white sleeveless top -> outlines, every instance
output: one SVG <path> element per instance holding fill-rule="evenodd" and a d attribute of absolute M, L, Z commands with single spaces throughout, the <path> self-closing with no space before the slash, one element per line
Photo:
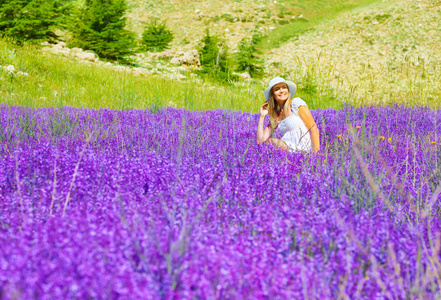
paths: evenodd
<path fill-rule="evenodd" d="M 304 123 L 298 114 L 298 110 L 299 106 L 307 106 L 305 102 L 300 98 L 294 98 L 292 102 L 291 108 L 293 113 L 292 115 L 282 120 L 278 123 L 278 128 L 282 136 L 281 140 L 285 142 L 288 145 L 290 152 L 304 151 L 308 152 L 312 151 L 312 142 L 310 134 Z"/>

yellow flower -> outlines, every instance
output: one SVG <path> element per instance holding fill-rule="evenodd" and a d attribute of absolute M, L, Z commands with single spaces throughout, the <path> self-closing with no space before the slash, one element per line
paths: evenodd
<path fill-rule="evenodd" d="M 388 141 L 391 142 L 393 140 L 390 138 L 388 138 Z"/>
<path fill-rule="evenodd" d="M 358 126 L 355 128 L 360 129 L 361 129 L 361 126 Z"/>
<path fill-rule="evenodd" d="M 434 145 L 437 143 L 434 141 L 432 141 L 431 144 Z"/>
<path fill-rule="evenodd" d="M 382 141 L 386 138 L 384 136 L 380 136 L 380 140 Z"/>
<path fill-rule="evenodd" d="M 337 138 L 339 138 L 339 140 L 342 136 L 340 133 L 338 136 L 337 134 Z"/>

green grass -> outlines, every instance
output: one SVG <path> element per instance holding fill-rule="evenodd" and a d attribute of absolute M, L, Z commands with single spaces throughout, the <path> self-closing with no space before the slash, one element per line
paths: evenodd
<path fill-rule="evenodd" d="M 124 109 L 168 106 L 173 105 L 194 110 L 200 110 L 222 108 L 250 111 L 254 109 L 250 102 L 244 103 L 243 98 L 257 98 L 257 90 L 236 89 L 221 87 L 213 88 L 205 84 L 194 82 L 183 82 L 152 76 L 136 76 L 130 73 L 117 71 L 103 66 L 92 66 L 80 63 L 50 54 L 45 55 L 33 47 L 16 48 L 14 54 L 11 55 L 13 46 L 0 41 L 0 65 L 14 65 L 16 69 L 29 73 L 29 76 L 10 76 L 6 71 L 0 71 L 0 91 L 3 103 L 33 107 L 48 107 L 69 105 L 79 107 Z"/>
<path fill-rule="evenodd" d="M 276 26 L 274 30 L 262 40 L 259 46 L 262 50 L 267 51 L 271 49 L 279 47 L 283 43 L 290 39 L 295 38 L 308 31 L 313 29 L 317 24 L 327 19 L 331 19 L 341 12 L 368 5 L 379 1 L 377 0 L 317 0 L 313 1 L 309 0 L 282 0 L 278 2 L 286 4 L 283 8 L 285 18 L 290 21 L 286 24 L 280 26 Z M 289 18 L 294 15 L 295 19 Z M 298 17 L 303 14 L 303 18 Z"/>
<path fill-rule="evenodd" d="M 262 83 L 255 81 L 248 83 L 223 85 L 205 82 L 199 79 L 190 79 L 186 81 L 173 80 L 154 75 L 136 76 L 127 72 L 119 72 L 108 67 L 97 65 L 93 66 L 51 54 L 44 54 L 35 46 L 28 45 L 22 48 L 14 46 L 0 40 L 0 64 L 4 66 L 15 65 L 16 72 L 12 75 L 1 68 L 0 73 L 0 95 L 3 104 L 14 105 L 21 105 L 34 108 L 41 107 L 57 107 L 68 106 L 96 108 L 128 109 L 149 107 L 155 109 L 165 106 L 172 106 L 185 108 L 191 110 L 203 110 L 226 109 L 248 112 L 258 112 L 260 105 L 264 102 L 263 91 L 265 87 Z M 334 107 L 342 107 L 342 103 L 332 97 L 321 97 L 321 91 L 311 79 L 311 84 L 299 90 L 297 96 L 303 97 L 306 101 L 310 100 L 310 109 Z M 30 76 L 18 76 L 16 71 L 27 72 Z"/>

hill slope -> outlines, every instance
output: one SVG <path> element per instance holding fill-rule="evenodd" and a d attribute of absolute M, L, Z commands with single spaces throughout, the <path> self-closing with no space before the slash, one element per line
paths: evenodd
<path fill-rule="evenodd" d="M 440 66 L 441 50 L 439 46 L 441 41 L 441 1 L 435 0 L 333 1 L 257 1 L 245 0 L 239 1 L 227 0 L 222 2 L 206 1 L 199 2 L 182 0 L 160 1 L 144 0 L 140 1 L 128 0 L 131 4 L 130 23 L 134 30 L 141 32 L 145 21 L 152 17 L 158 17 L 163 20 L 177 33 L 173 47 L 179 49 L 188 49 L 196 47 L 206 28 L 223 37 L 230 48 L 234 49 L 240 40 L 254 29 L 258 30 L 267 36 L 261 47 L 265 53 L 263 57 L 266 65 L 266 77 L 263 81 L 263 86 L 273 75 L 283 75 L 300 83 L 300 88 L 313 89 L 313 97 L 321 98 L 325 95 L 337 98 L 346 103 L 361 104 L 373 103 L 378 104 L 402 103 L 437 106 L 441 101 L 441 73 Z"/>
<path fill-rule="evenodd" d="M 294 38 L 276 48 L 266 50 L 263 56 L 266 66 L 266 74 L 263 80 L 245 81 L 226 86 L 206 82 L 189 73 L 183 83 L 172 79 L 166 72 L 159 72 L 158 65 L 151 64 L 148 74 L 139 78 L 129 72 L 115 71 L 105 65 L 78 63 L 71 59 L 42 53 L 37 47 L 18 47 L 0 39 L 0 93 L 3 103 L 36 106 L 71 105 L 78 106 L 124 108 L 170 105 L 201 110 L 223 108 L 256 112 L 263 99 L 262 92 L 271 76 L 280 75 L 295 81 L 299 87 L 297 95 L 305 99 L 312 108 L 341 107 L 345 104 L 382 104 L 403 103 L 439 107 L 441 86 L 440 46 L 441 38 L 440 23 L 441 3 L 431 0 L 416 1 L 402 0 L 390 0 L 375 3 L 336 15 L 331 19 L 317 19 L 306 32 L 293 34 Z M 221 2 L 217 11 L 214 2 L 172 1 L 157 2 L 142 0 L 158 8 L 149 10 L 150 16 L 156 16 L 162 11 L 161 19 L 174 16 L 176 38 L 173 47 L 177 50 L 196 47 L 198 33 L 202 34 L 206 27 L 224 30 L 237 25 L 242 31 L 259 18 L 256 13 L 254 21 L 225 21 L 224 9 L 245 17 L 251 15 L 256 9 L 270 16 L 270 20 L 291 18 L 299 15 L 290 12 L 299 7 L 300 0 L 288 1 L 281 5 L 273 2 L 231 1 Z M 202 19 L 208 16 L 210 11 L 215 15 L 224 17 L 205 26 L 194 20 L 197 8 L 205 14 Z M 147 10 L 131 7 L 130 24 L 141 24 L 142 20 L 133 15 Z M 292 31 L 296 23 L 281 24 L 271 32 Z M 186 38 L 185 32 L 194 39 L 193 43 L 184 44 L 179 42 Z M 319 12 L 318 8 L 302 18 L 307 19 Z M 241 38 L 239 34 L 229 30 L 230 37 Z M 16 73 L 7 71 L 15 65 Z M 167 60 L 163 60 L 160 67 L 167 65 Z M 351 0 L 345 0 L 345 4 L 348 8 Z M 30 76 L 15 76 L 22 72 Z M 276 34 L 268 35 L 272 40 Z M 136 2 L 139 8 L 142 2 Z M 169 7 L 176 6 L 174 11 Z"/>
<path fill-rule="evenodd" d="M 411 103 L 423 105 L 441 103 L 441 7 L 439 1 L 392 0 L 379 3 L 345 13 L 334 19 L 322 23 L 313 30 L 283 45 L 278 49 L 265 56 L 267 71 L 270 75 L 283 73 L 299 81 L 313 77 L 317 84 L 332 90 L 336 94 L 358 104 L 363 103 Z"/>
<path fill-rule="evenodd" d="M 339 12 L 377 1 L 378 0 L 342 0 L 338 1 L 322 0 L 309 1 L 297 0 L 243 0 L 205 1 L 175 0 L 164 1 L 150 0 L 127 0 L 129 7 L 128 19 L 130 28 L 139 34 L 143 31 L 145 25 L 150 19 L 155 18 L 165 21 L 172 31 L 176 33 L 173 46 L 181 48 L 190 48 L 196 46 L 208 27 L 213 34 L 218 35 L 224 39 L 228 47 L 234 49 L 242 38 L 255 29 L 265 35 L 272 36 L 262 48 L 266 49 L 275 47 L 292 36 L 315 25 L 319 20 L 328 18 Z"/>

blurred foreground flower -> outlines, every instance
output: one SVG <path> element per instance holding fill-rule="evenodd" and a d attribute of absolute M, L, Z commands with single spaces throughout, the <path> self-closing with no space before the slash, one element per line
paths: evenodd
<path fill-rule="evenodd" d="M 380 140 L 382 141 L 386 138 L 384 136 L 380 136 Z"/>
<path fill-rule="evenodd" d="M 390 138 L 388 138 L 388 142 L 391 142 L 393 140 Z"/>

